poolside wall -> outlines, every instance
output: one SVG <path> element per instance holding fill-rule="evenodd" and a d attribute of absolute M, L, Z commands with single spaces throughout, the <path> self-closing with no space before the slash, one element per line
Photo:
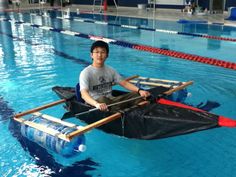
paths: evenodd
<path fill-rule="evenodd" d="M 205 8 L 210 9 L 211 0 L 198 0 L 198 5 L 201 7 Z M 223 10 L 228 10 L 229 7 L 236 7 L 236 0 L 225 0 L 225 9 Z M 212 0 L 214 3 L 219 5 L 220 3 L 224 3 L 224 0 Z"/>
<path fill-rule="evenodd" d="M 226 8 L 232 7 L 236 7 L 236 0 L 227 0 L 226 3 Z"/>
<path fill-rule="evenodd" d="M 167 3 L 157 3 L 158 8 L 169 8 L 178 9 L 182 8 L 185 1 L 186 0 L 183 0 L 183 4 L 181 5 L 179 2 L 182 0 L 176 0 L 175 2 L 177 3 L 173 3 L 174 1 L 172 0 L 167 0 L 163 1 L 163 0 L 162 1 Z M 148 2 L 148 0 L 116 0 L 116 1 L 119 6 L 136 7 L 137 7 L 137 4 L 147 4 Z M 93 4 L 93 0 L 85 0 L 87 1 L 81 0 L 71 0 L 71 3 L 74 4 L 78 4 L 91 5 Z M 198 4 L 202 7 L 210 9 L 209 8 L 210 4 L 210 0 L 198 0 Z M 232 6 L 236 7 L 236 0 L 226 0 L 225 6 L 225 10 L 229 9 L 227 8 Z M 106 0 L 108 1 L 108 5 L 114 5 L 113 0 Z"/>

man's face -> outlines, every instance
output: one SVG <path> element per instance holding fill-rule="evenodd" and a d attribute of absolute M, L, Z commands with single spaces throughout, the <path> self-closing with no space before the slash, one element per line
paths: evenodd
<path fill-rule="evenodd" d="M 93 63 L 96 65 L 103 65 L 107 57 L 107 52 L 105 48 L 99 47 L 95 47 L 97 48 L 94 48 L 91 54 L 91 58 L 93 59 Z"/>

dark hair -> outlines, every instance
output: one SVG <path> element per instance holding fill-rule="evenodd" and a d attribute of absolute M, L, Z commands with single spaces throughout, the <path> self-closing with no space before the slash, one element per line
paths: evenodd
<path fill-rule="evenodd" d="M 95 41 L 92 45 L 90 51 L 92 53 L 94 49 L 94 48 L 98 47 L 105 48 L 107 52 L 108 55 L 109 53 L 109 47 L 107 43 L 103 41 L 99 40 L 97 41 Z"/>

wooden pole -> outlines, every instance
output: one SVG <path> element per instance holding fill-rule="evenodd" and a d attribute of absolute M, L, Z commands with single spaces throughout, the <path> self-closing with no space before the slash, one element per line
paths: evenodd
<path fill-rule="evenodd" d="M 124 80 L 129 81 L 131 80 L 139 77 L 139 75 L 136 75 L 129 77 Z"/>
<path fill-rule="evenodd" d="M 131 76 L 123 80 L 128 81 L 129 81 L 139 77 L 138 75 L 133 75 L 135 76 Z M 112 83 L 113 86 L 117 84 L 116 83 Z"/>
<path fill-rule="evenodd" d="M 138 96 L 133 98 L 132 98 L 118 102 L 117 102 L 107 105 L 108 108 L 114 106 L 118 105 L 132 101 L 143 98 L 142 96 Z M 87 111 L 82 112 L 75 114 L 75 117 L 89 113 L 99 110 L 99 108 L 93 108 L 91 109 L 90 109 Z"/>
<path fill-rule="evenodd" d="M 188 86 L 193 84 L 193 81 L 190 81 L 186 82 L 183 84 L 179 86 L 169 90 L 163 93 L 166 95 L 169 95 L 173 93 L 174 92 L 181 90 L 187 87 Z"/>
<path fill-rule="evenodd" d="M 169 82 L 174 83 L 180 83 L 180 81 L 171 80 L 167 80 L 155 78 L 141 77 L 139 77 L 140 80 L 144 80 L 153 81 L 157 81 L 166 82 L 171 83 Z"/>
<path fill-rule="evenodd" d="M 63 103 L 67 101 L 66 99 L 63 99 L 56 101 L 42 106 L 29 110 L 15 115 L 14 118 L 18 118 L 26 115 L 29 114 L 42 110 L 56 105 Z"/>
<path fill-rule="evenodd" d="M 67 133 L 67 138 L 70 139 L 71 139 L 76 136 L 78 136 L 92 129 L 100 126 L 110 122 L 121 117 L 123 115 L 120 113 L 114 113 L 116 114 L 112 114 L 112 115 L 107 117 L 95 122 L 83 127 L 80 129 L 75 131 L 68 134 Z"/>
<path fill-rule="evenodd" d="M 173 86 L 169 84 L 158 83 L 152 82 L 140 81 L 134 80 L 129 81 L 132 83 L 138 83 L 142 85 L 153 86 L 154 87 L 158 86 L 167 87 L 167 88 Z"/>

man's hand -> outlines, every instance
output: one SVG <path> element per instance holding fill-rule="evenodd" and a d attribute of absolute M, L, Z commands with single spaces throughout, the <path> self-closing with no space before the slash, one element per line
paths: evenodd
<path fill-rule="evenodd" d="M 150 97 L 150 92 L 144 90 L 140 90 L 137 92 L 141 95 L 140 96 L 147 98 L 149 95 Z"/>
<path fill-rule="evenodd" d="M 106 104 L 104 103 L 96 103 L 95 106 L 96 108 L 102 111 L 108 111 L 108 108 Z"/>

